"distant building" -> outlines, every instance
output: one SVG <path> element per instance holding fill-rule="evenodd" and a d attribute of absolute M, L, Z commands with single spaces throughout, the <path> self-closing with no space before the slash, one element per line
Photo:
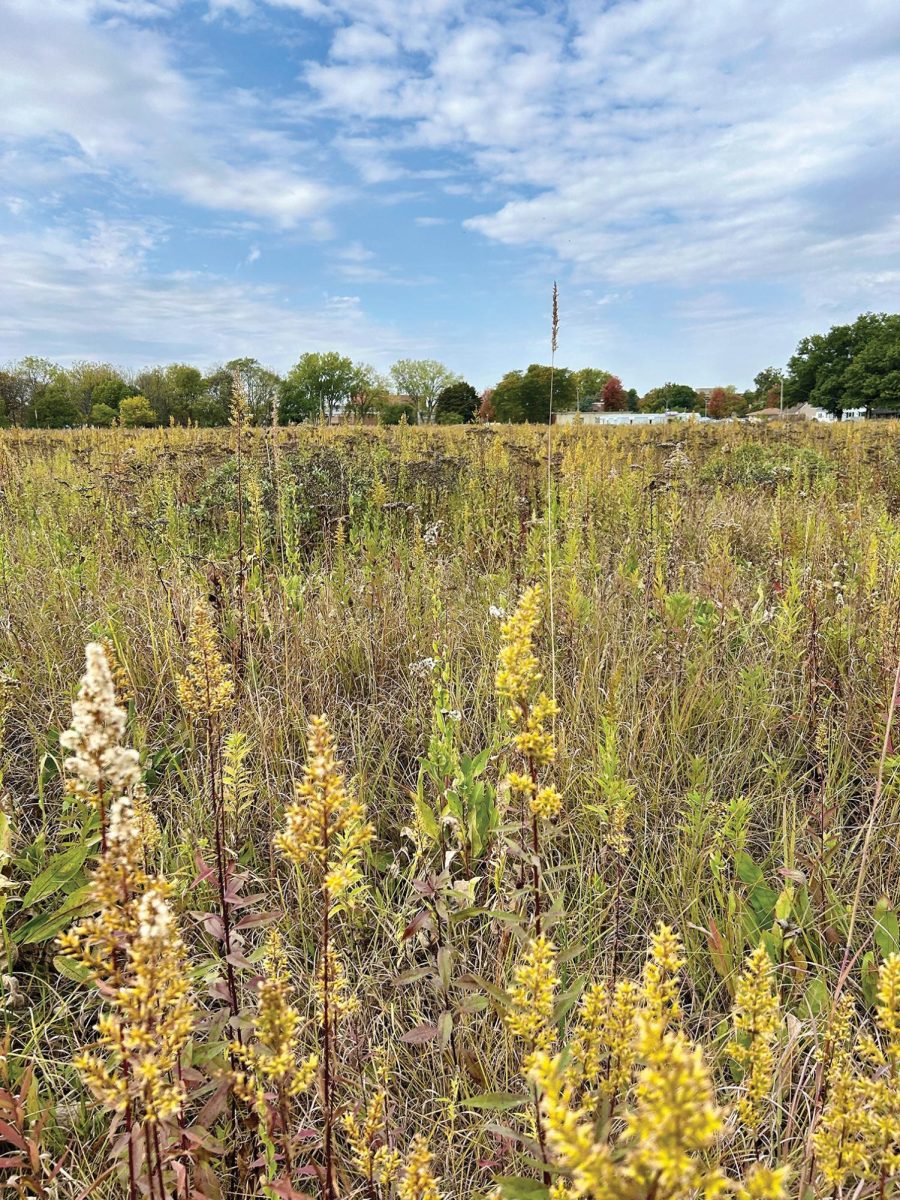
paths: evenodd
<path fill-rule="evenodd" d="M 677 411 L 657 413 L 611 412 L 571 412 L 553 413 L 553 422 L 562 425 L 590 425 L 617 426 L 666 424 L 673 421 L 695 421 L 704 422 L 709 419 L 695 413 Z"/>

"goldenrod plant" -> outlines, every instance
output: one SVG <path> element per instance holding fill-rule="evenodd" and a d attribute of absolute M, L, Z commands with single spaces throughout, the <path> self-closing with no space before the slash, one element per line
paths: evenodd
<path fill-rule="evenodd" d="M 52 1200 L 356 1200 L 619 1197 L 623 1200 L 891 1200 L 900 1194 L 898 1092 L 900 717 L 900 439 L 890 422 L 673 423 L 663 426 L 256 426 L 237 412 L 231 428 L 0 430 L 0 681 L 3 715 L 0 749 L 0 1193 Z"/>

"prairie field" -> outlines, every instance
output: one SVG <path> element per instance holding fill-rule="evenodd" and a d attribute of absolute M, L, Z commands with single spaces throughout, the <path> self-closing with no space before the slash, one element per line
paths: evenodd
<path fill-rule="evenodd" d="M 530 426 L 254 429 L 0 432 L 0 597 L 3 611 L 0 854 L 4 1053 L 0 1060 L 0 1196 L 193 1200 L 254 1197 L 397 1200 L 501 1196 L 505 1200 L 857 1197 L 894 1195 L 900 1163 L 900 754 L 900 424 L 893 422 L 553 429 Z"/>

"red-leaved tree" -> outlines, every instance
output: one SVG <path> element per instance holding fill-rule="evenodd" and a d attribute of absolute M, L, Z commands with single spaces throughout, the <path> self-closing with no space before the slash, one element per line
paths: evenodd
<path fill-rule="evenodd" d="M 605 382 L 601 393 L 602 409 L 607 412 L 621 412 L 627 410 L 627 396 L 620 379 L 613 375 Z"/>

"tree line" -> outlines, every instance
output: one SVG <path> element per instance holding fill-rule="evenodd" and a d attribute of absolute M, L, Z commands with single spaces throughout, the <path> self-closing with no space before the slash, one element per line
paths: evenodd
<path fill-rule="evenodd" d="M 128 374 L 107 363 L 84 361 L 67 367 L 31 355 L 0 369 L 0 424 L 37 427 L 186 425 L 211 426 L 227 424 L 236 388 L 240 388 L 256 424 L 289 424 L 343 417 L 382 423 L 465 423 L 478 420 L 547 422 L 552 411 L 694 411 L 715 418 L 739 416 L 767 407 L 808 402 L 837 414 L 859 406 L 900 411 L 900 315 L 865 313 L 853 323 L 802 339 L 785 370 L 769 367 L 756 374 L 753 387 L 742 392 L 731 386 L 697 389 L 686 383 L 668 382 L 640 395 L 613 373 L 592 366 L 577 370 L 538 364 L 506 373 L 494 387 L 481 392 L 438 360 L 401 359 L 385 375 L 336 351 L 305 353 L 283 377 L 251 357 L 235 358 L 204 373 L 196 367 L 177 362 Z"/>

